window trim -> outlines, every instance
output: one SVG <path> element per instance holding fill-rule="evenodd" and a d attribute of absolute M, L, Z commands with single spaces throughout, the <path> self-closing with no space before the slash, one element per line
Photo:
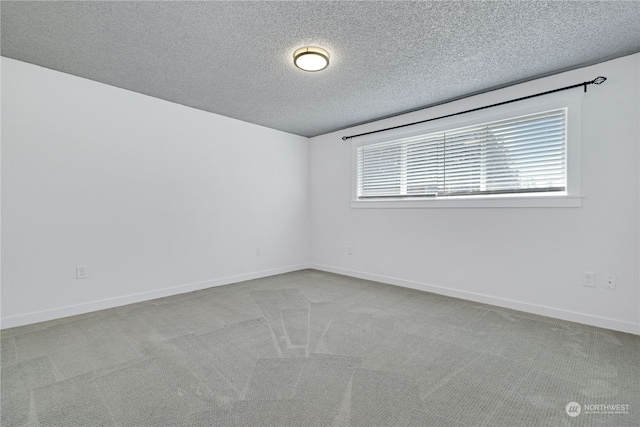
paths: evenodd
<path fill-rule="evenodd" d="M 584 96 L 583 91 L 575 91 L 548 95 L 543 99 L 534 99 L 522 101 L 516 109 L 513 105 L 506 105 L 465 115 L 446 118 L 438 121 L 416 125 L 409 130 L 405 128 L 395 129 L 379 134 L 355 138 L 352 142 L 352 185 L 351 208 L 469 208 L 540 207 L 582 207 L 582 199 L 580 177 L 582 100 Z M 567 108 L 566 149 L 566 191 L 557 193 L 521 193 L 498 195 L 450 196 L 438 198 L 414 198 L 406 197 L 394 199 L 358 199 L 358 147 L 387 142 L 398 139 L 439 132 L 541 112 L 561 108 Z"/>

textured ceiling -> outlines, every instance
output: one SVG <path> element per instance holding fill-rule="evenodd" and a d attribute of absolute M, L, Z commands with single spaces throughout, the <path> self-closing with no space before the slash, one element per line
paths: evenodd
<path fill-rule="evenodd" d="M 1 2 L 1 55 L 162 99 L 300 135 L 313 136 L 422 107 L 640 51 L 640 2 L 539 2 L 240 2 Z M 318 45 L 331 51 L 331 65 L 321 73 L 305 73 L 292 66 L 292 52 L 303 45 Z"/>

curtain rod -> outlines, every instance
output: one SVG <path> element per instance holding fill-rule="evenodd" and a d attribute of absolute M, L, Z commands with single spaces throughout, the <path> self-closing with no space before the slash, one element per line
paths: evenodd
<path fill-rule="evenodd" d="M 608 79 L 602 76 L 599 76 L 592 80 L 548 91 L 527 96 L 502 102 L 480 107 L 446 115 L 424 120 L 401 125 L 386 128 L 363 133 L 347 136 L 343 136 L 342 140 L 346 140 L 362 136 L 410 126 L 450 117 L 494 107 L 511 103 L 532 98 L 557 92 L 584 86 L 584 92 L 587 93 L 587 86 L 593 84 L 599 85 Z"/>

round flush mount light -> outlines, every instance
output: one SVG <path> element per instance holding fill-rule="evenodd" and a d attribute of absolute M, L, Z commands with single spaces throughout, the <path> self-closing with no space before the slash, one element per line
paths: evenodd
<path fill-rule="evenodd" d="M 299 68 L 305 71 L 309 71 L 311 72 L 323 70 L 329 65 L 329 53 L 324 49 L 317 47 L 308 46 L 296 50 L 293 55 L 294 59 L 294 64 Z"/>

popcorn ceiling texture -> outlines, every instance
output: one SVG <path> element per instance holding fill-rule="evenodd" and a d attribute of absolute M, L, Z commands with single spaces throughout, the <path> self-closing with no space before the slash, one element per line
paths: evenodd
<path fill-rule="evenodd" d="M 640 2 L 537 2 L 243 2 L 1 2 L 2 55 L 195 108 L 305 136 L 315 136 L 379 118 L 602 61 L 640 51 Z M 321 73 L 305 73 L 292 66 L 292 52 L 303 45 L 319 45 L 331 51 L 331 65 Z"/>
<path fill-rule="evenodd" d="M 640 426 L 640 337 L 369 281 L 310 270 L 294 272 L 1 331 L 1 426 L 6 427 L 95 426 L 310 427 L 319 426 L 368 427 L 439 426 L 507 427 L 522 426 Z M 572 420 L 564 410 L 572 400 L 584 404 L 629 404 L 626 414 L 583 414 Z"/>

